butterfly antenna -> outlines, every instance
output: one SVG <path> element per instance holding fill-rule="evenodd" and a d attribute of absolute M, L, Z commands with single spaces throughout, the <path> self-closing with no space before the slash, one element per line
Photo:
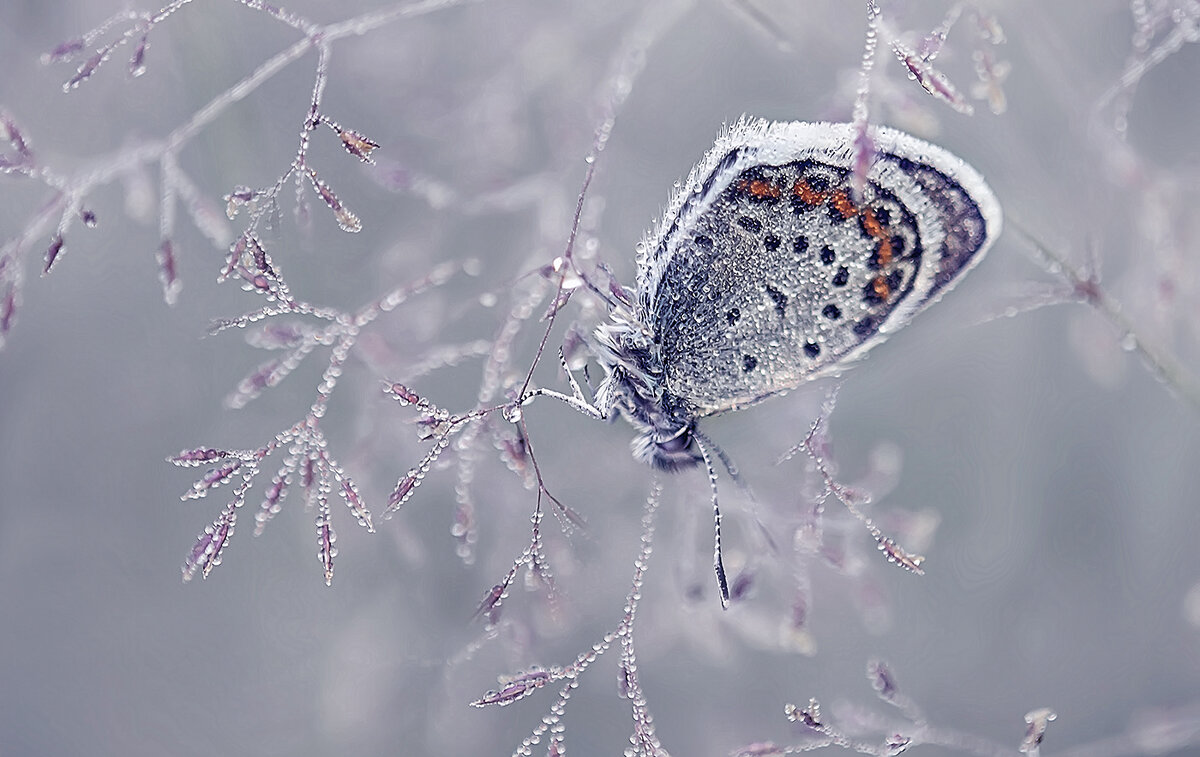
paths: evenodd
<path fill-rule="evenodd" d="M 727 609 L 729 605 L 729 592 L 727 579 L 723 563 L 721 541 L 721 515 L 718 500 L 717 473 L 705 444 L 701 439 L 701 435 L 692 434 L 703 459 L 709 479 L 714 517 L 714 568 L 718 584 L 722 608 Z"/>
<path fill-rule="evenodd" d="M 581 269 L 574 257 L 572 255 L 570 262 L 573 271 L 579 278 L 585 287 L 593 294 L 605 302 L 610 311 L 618 308 L 618 302 L 609 293 L 604 291 L 599 285 L 592 280 L 591 275 Z M 602 264 L 600 267 L 611 282 L 613 279 L 612 274 Z"/>

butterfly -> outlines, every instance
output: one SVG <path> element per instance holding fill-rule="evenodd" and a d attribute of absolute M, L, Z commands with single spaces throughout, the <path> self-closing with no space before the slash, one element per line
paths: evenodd
<path fill-rule="evenodd" d="M 999 201 L 976 170 L 942 148 L 893 129 L 877 126 L 869 132 L 875 151 L 859 196 L 853 189 L 856 129 L 852 124 L 779 122 L 742 118 L 722 134 L 672 198 L 659 223 L 639 244 L 636 291 L 627 303 L 614 303 L 609 319 L 595 331 L 597 358 L 606 374 L 596 393 L 595 407 L 603 417 L 624 416 L 638 432 L 632 444 L 635 457 L 660 469 L 673 470 L 702 463 L 705 453 L 698 443 L 698 419 L 750 406 L 813 379 L 839 373 L 938 299 L 978 262 L 1001 231 Z"/>

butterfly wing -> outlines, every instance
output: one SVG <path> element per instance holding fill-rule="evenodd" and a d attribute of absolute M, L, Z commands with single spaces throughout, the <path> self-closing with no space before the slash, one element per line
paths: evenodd
<path fill-rule="evenodd" d="M 819 376 L 834 374 L 909 321 L 922 308 L 937 299 L 977 262 L 1001 230 L 999 202 L 977 172 L 947 151 L 895 130 L 880 127 L 870 132 L 878 151 L 860 202 L 851 195 L 854 128 L 847 124 L 741 121 L 722 136 L 671 202 L 659 226 L 639 247 L 639 306 L 662 365 L 667 392 L 701 416 L 745 406 Z"/>

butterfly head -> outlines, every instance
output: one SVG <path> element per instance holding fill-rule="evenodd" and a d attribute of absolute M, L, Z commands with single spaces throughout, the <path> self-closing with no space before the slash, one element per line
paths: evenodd
<path fill-rule="evenodd" d="M 631 443 L 634 457 L 658 469 L 672 471 L 695 466 L 704 460 L 694 441 L 695 411 L 667 390 L 659 351 L 642 319 L 629 308 L 619 304 L 610 314 L 609 320 L 598 328 L 595 335 L 598 359 L 607 374 L 596 392 L 596 403 L 605 417 L 624 416 L 638 433 Z"/>

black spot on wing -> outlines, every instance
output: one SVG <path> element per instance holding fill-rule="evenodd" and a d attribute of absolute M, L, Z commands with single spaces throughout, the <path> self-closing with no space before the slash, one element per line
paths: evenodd
<path fill-rule="evenodd" d="M 788 302 L 788 298 L 783 292 L 770 285 L 766 285 L 766 292 L 772 301 L 777 312 L 782 319 L 785 315 L 785 310 Z"/>

